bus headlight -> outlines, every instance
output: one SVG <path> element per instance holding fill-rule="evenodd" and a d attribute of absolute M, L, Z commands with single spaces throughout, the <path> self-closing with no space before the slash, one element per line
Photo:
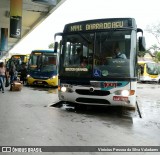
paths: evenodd
<path fill-rule="evenodd" d="M 64 92 L 66 92 L 67 88 L 63 86 L 62 88 L 61 86 L 61 91 Z"/>
<path fill-rule="evenodd" d="M 73 91 L 72 87 L 69 85 L 65 85 L 61 86 L 58 86 L 58 90 L 64 92 L 72 93 Z"/>
<path fill-rule="evenodd" d="M 135 90 L 118 90 L 113 93 L 116 95 L 127 96 L 134 95 L 135 94 Z"/>
<path fill-rule="evenodd" d="M 31 77 L 28 73 L 27 78 Z"/>
<path fill-rule="evenodd" d="M 53 76 L 49 79 L 51 80 L 56 78 L 56 76 Z"/>
<path fill-rule="evenodd" d="M 129 96 L 130 94 L 131 93 L 127 90 L 122 90 L 121 95 L 124 96 Z"/>

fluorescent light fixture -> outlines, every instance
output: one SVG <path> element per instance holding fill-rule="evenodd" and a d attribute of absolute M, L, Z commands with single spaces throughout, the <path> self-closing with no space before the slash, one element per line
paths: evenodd
<path fill-rule="evenodd" d="M 57 4 L 57 0 L 32 0 L 32 2 L 34 2 L 46 5 L 56 5 Z"/>

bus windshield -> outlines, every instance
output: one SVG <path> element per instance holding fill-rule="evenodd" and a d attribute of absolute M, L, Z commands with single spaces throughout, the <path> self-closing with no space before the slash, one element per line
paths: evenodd
<path fill-rule="evenodd" d="M 23 63 L 25 59 L 25 55 L 14 55 L 13 54 L 12 59 L 16 61 L 17 60 L 21 60 Z"/>
<path fill-rule="evenodd" d="M 33 53 L 32 55 L 31 53 L 29 64 L 29 69 L 32 70 L 40 70 L 42 72 L 50 72 L 55 70 L 56 68 L 56 55 L 53 53 Z"/>
<path fill-rule="evenodd" d="M 131 51 L 131 36 L 134 30 L 128 29 L 114 29 L 116 30 L 101 31 L 93 32 L 87 33 L 89 32 L 80 32 L 69 34 L 64 34 L 62 44 L 62 51 L 60 57 L 60 65 L 61 63 L 59 74 L 66 77 L 92 77 L 96 78 L 125 77 L 134 77 L 134 66 L 135 60 L 133 54 L 136 52 Z M 118 47 L 121 53 L 121 57 L 116 57 L 114 49 Z"/>
<path fill-rule="evenodd" d="M 153 75 L 158 75 L 158 67 L 156 63 L 148 63 L 146 64 L 147 68 L 147 73 Z"/>
<path fill-rule="evenodd" d="M 16 70 L 19 71 L 23 68 L 22 65 L 23 64 L 24 64 L 28 63 L 29 55 L 27 54 L 25 55 L 12 55 L 11 59 L 8 60 L 6 64 L 6 67 L 9 68 L 10 68 L 12 63 L 13 61 L 16 67 Z"/>

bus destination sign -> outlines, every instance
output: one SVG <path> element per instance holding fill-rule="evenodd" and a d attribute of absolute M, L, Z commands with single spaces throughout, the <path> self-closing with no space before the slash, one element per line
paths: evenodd
<path fill-rule="evenodd" d="M 87 22 L 80 22 L 73 24 L 68 24 L 66 27 L 65 31 L 69 32 L 84 31 L 99 30 L 107 29 L 118 28 L 128 27 L 129 26 L 128 24 L 128 20 L 118 20 L 116 21 L 103 21 Z"/>

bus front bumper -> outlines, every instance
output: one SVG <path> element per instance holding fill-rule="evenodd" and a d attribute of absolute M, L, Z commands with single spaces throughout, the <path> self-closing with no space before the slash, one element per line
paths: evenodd
<path fill-rule="evenodd" d="M 159 80 L 159 78 L 158 77 L 154 78 L 153 78 L 149 76 L 143 76 L 145 77 L 141 76 L 140 79 L 140 81 L 145 82 L 158 82 Z"/>
<path fill-rule="evenodd" d="M 27 84 L 30 85 L 35 85 L 50 86 L 57 86 L 58 84 L 58 77 L 56 76 L 53 77 L 45 80 L 41 79 L 35 79 L 30 76 L 28 76 L 27 79 Z"/>
<path fill-rule="evenodd" d="M 68 102 L 72 102 L 76 104 L 76 103 L 78 104 L 95 105 L 112 106 L 119 106 L 134 107 L 135 109 L 136 105 L 136 94 L 128 96 L 127 97 L 119 95 L 115 95 L 114 93 L 109 93 L 111 94 L 102 96 L 100 95 L 85 95 L 79 94 L 75 91 L 77 90 L 69 90 L 64 92 L 60 90 L 60 87 L 59 89 L 59 94 L 58 92 L 59 98 L 59 100 Z"/>

